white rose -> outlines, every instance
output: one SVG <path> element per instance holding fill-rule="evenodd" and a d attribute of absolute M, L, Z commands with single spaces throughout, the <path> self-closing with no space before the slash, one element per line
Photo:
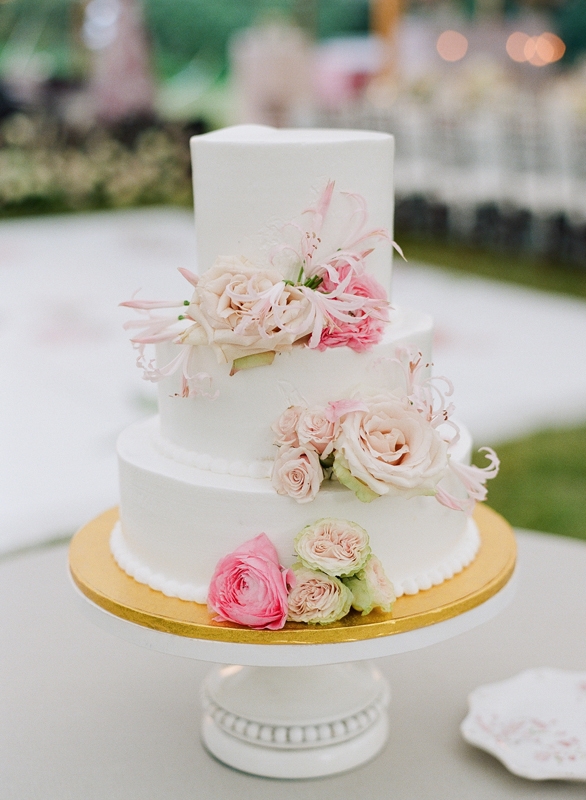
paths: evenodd
<path fill-rule="evenodd" d="M 319 570 L 331 576 L 342 577 L 352 575 L 362 569 L 370 553 L 369 538 L 367 532 L 357 524 L 346 520 L 330 518 L 325 518 L 305 527 L 294 539 L 294 548 L 301 561 L 306 567 Z"/>
<path fill-rule="evenodd" d="M 351 474 L 378 495 L 390 493 L 410 497 L 420 495 L 435 495 L 436 487 L 448 464 L 447 444 L 425 418 L 404 401 L 395 396 L 383 394 L 364 398 L 367 409 L 350 412 L 343 417 L 340 426 L 340 432 L 335 444 L 338 460 L 341 454 L 343 464 Z"/>
<path fill-rule="evenodd" d="M 302 447 L 282 447 L 273 465 L 272 480 L 273 485 L 278 494 L 290 496 L 300 503 L 310 502 L 318 493 L 323 476 L 318 454 L 310 448 Z"/>
<path fill-rule="evenodd" d="M 289 607 L 287 619 L 296 622 L 326 624 L 336 621 L 347 615 L 351 607 L 353 596 L 351 591 L 339 579 L 305 567 L 299 564 L 294 564 L 292 568 L 295 580 L 293 587 L 289 592 L 288 601 Z"/>

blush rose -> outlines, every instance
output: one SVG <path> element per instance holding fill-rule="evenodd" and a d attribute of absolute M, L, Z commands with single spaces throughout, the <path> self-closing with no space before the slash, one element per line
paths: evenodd
<path fill-rule="evenodd" d="M 300 443 L 297 428 L 300 417 L 306 410 L 301 406 L 290 406 L 284 411 L 276 422 L 271 427 L 276 436 L 275 443 L 280 446 L 298 447 Z"/>
<path fill-rule="evenodd" d="M 306 568 L 300 564 L 294 564 L 292 568 L 295 579 L 295 583 L 289 594 L 289 606 L 288 619 L 297 622 L 327 624 L 337 621 L 347 615 L 350 609 L 353 597 L 351 592 L 338 578 L 329 576 L 322 572 Z"/>
<path fill-rule="evenodd" d="M 299 417 L 297 425 L 297 433 L 300 444 L 309 446 L 316 450 L 321 457 L 325 458 L 331 453 L 338 426 L 336 422 L 332 422 L 327 416 L 325 408 L 310 408 L 303 410 Z"/>
<path fill-rule="evenodd" d="M 350 412 L 343 417 L 340 424 L 340 432 L 336 441 L 337 458 L 342 456 L 343 464 L 351 474 L 377 494 L 398 494 L 407 497 L 435 494 L 437 485 L 448 465 L 447 444 L 432 425 L 406 402 L 393 395 L 381 395 L 363 398 L 368 410 Z"/>
<path fill-rule="evenodd" d="M 278 494 L 289 496 L 301 503 L 309 502 L 314 499 L 318 492 L 323 478 L 323 472 L 319 460 L 319 456 L 316 451 L 309 447 L 282 447 L 273 465 L 272 478 L 272 483 Z"/>

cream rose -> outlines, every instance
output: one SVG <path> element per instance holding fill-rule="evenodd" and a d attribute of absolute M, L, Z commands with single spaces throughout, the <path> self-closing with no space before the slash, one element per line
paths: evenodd
<path fill-rule="evenodd" d="M 298 422 L 305 409 L 301 406 L 289 406 L 271 427 L 276 436 L 275 443 L 280 446 L 298 447 L 300 443 L 297 431 Z"/>
<path fill-rule="evenodd" d="M 300 444 L 311 446 L 317 451 L 319 455 L 325 458 L 330 454 L 333 448 L 333 442 L 336 435 L 338 426 L 337 422 L 333 422 L 328 419 L 325 408 L 311 408 L 303 410 L 300 415 L 297 426 L 297 432 Z"/>
<path fill-rule="evenodd" d="M 336 621 L 346 616 L 350 609 L 353 597 L 352 593 L 339 579 L 305 567 L 299 564 L 294 564 L 292 570 L 294 577 L 294 584 L 288 595 L 288 620 L 305 623 L 328 624 Z"/>
<path fill-rule="evenodd" d="M 350 576 L 362 569 L 370 553 L 369 538 L 367 532 L 357 524 L 346 520 L 331 518 L 325 518 L 305 527 L 294 539 L 294 548 L 303 565 L 312 569 L 317 569 L 331 576 L 339 577 Z"/>
<path fill-rule="evenodd" d="M 369 614 L 376 606 L 384 612 L 390 612 L 396 598 L 393 585 L 386 575 L 381 562 L 376 556 L 370 555 L 363 568 L 353 576 L 343 579 L 344 583 L 351 591 L 353 595 L 352 607 L 361 612 L 363 616 Z"/>
<path fill-rule="evenodd" d="M 390 493 L 410 497 L 420 495 L 435 495 L 436 486 L 448 465 L 447 444 L 425 418 L 404 401 L 395 396 L 383 394 L 364 398 L 367 409 L 350 412 L 343 417 L 340 424 L 340 432 L 335 444 L 336 457 L 351 474 L 378 495 Z"/>
<path fill-rule="evenodd" d="M 300 503 L 310 502 L 318 493 L 323 476 L 318 454 L 310 448 L 300 447 L 282 447 L 273 465 L 272 482 L 278 494 L 290 496 Z"/>
<path fill-rule="evenodd" d="M 187 312 L 188 316 L 194 320 L 194 324 L 182 334 L 180 341 L 185 344 L 208 344 L 213 346 L 220 362 L 226 362 L 234 359 L 269 351 L 279 352 L 289 350 L 295 341 L 308 335 L 312 329 L 309 320 L 311 312 L 310 302 L 297 287 L 287 285 L 278 271 L 269 269 L 259 269 L 238 257 L 222 257 L 200 277 Z"/>

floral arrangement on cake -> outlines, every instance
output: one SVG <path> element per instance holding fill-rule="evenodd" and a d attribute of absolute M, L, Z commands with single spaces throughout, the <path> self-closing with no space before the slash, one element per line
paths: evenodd
<path fill-rule="evenodd" d="M 375 393 L 359 390 L 349 398 L 332 401 L 324 407 L 289 406 L 272 426 L 278 449 L 272 472 L 272 483 L 278 494 L 290 496 L 300 503 L 309 502 L 315 498 L 324 479 L 333 478 L 355 493 L 360 501 L 369 502 L 382 495 L 396 495 L 408 498 L 421 495 L 435 496 L 438 501 L 451 509 L 472 512 L 475 502 L 486 498 L 486 480 L 496 477 L 500 461 L 492 448 L 482 447 L 490 463 L 484 468 L 462 464 L 450 458 L 448 450 L 460 437 L 459 427 L 451 418 L 455 406 L 446 399 L 454 392 L 448 378 L 426 376 L 430 364 L 425 364 L 421 353 L 402 348 L 393 362 L 402 366 L 405 378 L 404 393 L 380 390 Z M 466 497 L 456 497 L 439 483 L 450 472 L 456 476 L 466 492 Z"/>
<path fill-rule="evenodd" d="M 335 183 L 330 181 L 313 206 L 303 212 L 304 225 L 292 222 L 283 227 L 295 232 L 296 243 L 284 241 L 272 249 L 269 268 L 260 268 L 243 257 L 222 256 L 200 277 L 185 269 L 178 270 L 194 288 L 191 300 L 152 301 L 133 299 L 120 305 L 138 310 L 144 318 L 127 322 L 124 329 L 138 331 L 131 340 L 138 351 L 138 364 L 147 380 L 157 381 L 179 370 L 182 375 L 182 396 L 192 396 L 202 393 L 200 385 L 209 375 L 196 372 L 195 353 L 199 346 L 212 346 L 220 363 L 232 363 L 232 374 L 239 370 L 272 363 L 277 353 L 289 351 L 294 345 L 323 350 L 328 348 L 346 346 L 361 353 L 380 341 L 389 318 L 389 305 L 385 289 L 366 271 L 366 261 L 380 240 L 392 241 L 384 228 L 368 229 L 365 198 L 355 193 L 343 192 L 349 209 L 348 218 L 341 221 L 345 236 L 332 251 L 322 241 L 321 233 L 331 205 Z M 184 346 L 175 358 L 159 369 L 145 357 L 145 345 L 171 341 Z M 176 309 L 170 317 L 156 313 L 163 309 Z"/>
<path fill-rule="evenodd" d="M 385 574 L 381 562 L 371 552 L 368 533 L 356 523 L 341 519 L 325 518 L 307 526 L 295 537 L 294 546 L 298 559 L 289 570 L 281 566 L 275 547 L 264 533 L 248 541 L 220 560 L 212 577 L 208 593 L 208 606 L 216 621 L 234 622 L 251 628 L 275 630 L 282 628 L 287 621 L 324 625 L 343 619 L 352 608 L 367 616 L 376 606 L 386 613 L 391 611 L 395 598 L 393 586 Z"/>

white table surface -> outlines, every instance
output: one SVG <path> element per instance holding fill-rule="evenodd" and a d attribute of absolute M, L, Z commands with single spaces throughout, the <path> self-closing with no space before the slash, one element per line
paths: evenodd
<path fill-rule="evenodd" d="M 307 798 L 364 797 L 373 800 L 494 800 L 499 798 L 564 799 L 586 797 L 585 783 L 533 782 L 510 775 L 497 760 L 463 742 L 458 728 L 467 711 L 466 694 L 481 684 L 508 678 L 525 668 L 545 666 L 586 670 L 586 544 L 549 535 L 521 532 L 518 537 L 520 549 L 520 580 L 517 598 L 498 618 L 459 637 L 422 650 L 377 660 L 393 687 L 390 740 L 375 761 L 343 776 L 297 782 L 271 780 L 238 773 L 212 759 L 202 748 L 199 738 L 200 711 L 198 686 L 209 665 L 142 649 L 95 628 L 77 609 L 66 572 L 66 547 L 58 546 L 12 556 L 0 562 L 0 797 L 4 800 L 190 800 Z"/>

